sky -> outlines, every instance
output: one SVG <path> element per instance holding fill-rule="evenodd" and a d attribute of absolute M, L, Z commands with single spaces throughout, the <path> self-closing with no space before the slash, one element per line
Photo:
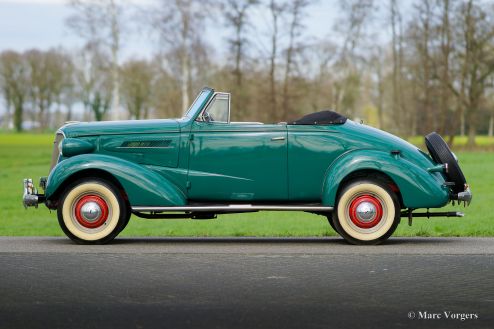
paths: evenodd
<path fill-rule="evenodd" d="M 66 20 L 74 13 L 67 0 L 0 0 L 0 52 L 7 50 L 24 51 L 35 48 L 45 50 L 52 48 L 61 47 L 70 51 L 75 51 L 84 44 L 84 40 L 76 36 L 66 25 Z M 314 4 L 307 9 L 307 16 L 304 20 L 305 28 L 305 35 L 320 39 L 328 37 L 335 39 L 335 34 L 331 35 L 337 13 L 339 0 L 316 0 Z M 151 58 L 157 51 L 156 42 L 145 28 L 137 33 L 130 33 L 122 42 L 120 61 L 132 58 Z M 214 60 L 221 61 L 226 57 L 227 48 L 224 44 L 231 30 L 225 28 L 224 24 L 218 19 L 216 24 L 208 22 L 205 39 L 214 51 L 211 56 Z M 250 15 L 258 34 L 255 42 L 257 49 L 268 49 L 268 42 L 269 20 L 269 14 L 266 10 L 258 9 Z M 123 0 L 129 3 L 138 5 L 142 7 L 151 6 L 156 2 L 153 0 Z M 5 112 L 5 105 L 3 99 L 0 99 L 0 115 Z M 265 41 L 263 45 L 263 37 Z"/>
<path fill-rule="evenodd" d="M 23 51 L 34 48 L 45 50 L 60 46 L 70 51 L 74 51 L 85 42 L 66 27 L 66 19 L 73 14 L 73 10 L 67 5 L 68 0 L 0 0 L 0 51 L 9 50 Z M 328 39 L 334 42 L 338 42 L 338 33 L 334 31 L 335 23 L 339 8 L 339 0 L 318 0 L 307 9 L 306 16 L 303 22 L 305 26 L 305 36 L 320 39 Z M 150 58 L 157 52 L 156 43 L 144 28 L 142 32 L 132 34 L 122 41 L 121 61 L 130 58 Z M 216 60 L 221 62 L 227 55 L 223 53 L 228 49 L 225 45 L 227 34 L 232 32 L 224 27 L 224 23 L 215 20 L 219 23 L 208 23 L 205 38 L 215 51 L 212 56 Z M 269 14 L 266 10 L 258 9 L 250 15 L 256 28 L 257 37 L 256 41 L 258 49 L 263 49 L 263 37 L 265 50 L 269 49 L 268 42 L 269 20 Z M 152 0 L 124 0 L 142 6 L 150 6 L 155 2 Z M 4 112 L 4 102 L 0 100 L 0 114 Z M 376 33 L 386 34 L 381 26 L 381 31 Z"/>
<path fill-rule="evenodd" d="M 72 11 L 67 5 L 67 1 L 61 0 L 0 0 L 0 51 L 10 49 L 21 51 L 33 48 L 46 49 L 59 46 L 66 48 L 74 48 L 82 45 L 83 41 L 75 36 L 65 25 L 65 20 L 71 15 Z M 307 34 L 313 35 L 321 38 L 330 33 L 334 22 L 334 16 L 337 5 L 337 0 L 320 0 L 308 10 L 308 16 L 305 21 Z M 154 42 L 150 36 L 140 37 L 134 37 L 124 42 L 123 58 L 134 57 L 140 57 L 149 58 L 155 49 L 153 47 Z M 220 42 L 225 42 L 226 36 L 224 26 L 219 25 L 208 25 L 207 38 L 215 49 L 222 49 Z M 266 24 L 266 19 L 260 12 L 255 15 L 256 25 L 262 26 Z M 153 1 L 149 0 L 140 1 L 132 0 L 145 6 L 149 6 Z"/>
<path fill-rule="evenodd" d="M 21 51 L 33 48 L 43 49 L 45 50 L 54 47 L 62 46 L 69 49 L 78 47 L 82 45 L 83 41 L 74 35 L 65 25 L 65 21 L 73 12 L 67 5 L 67 1 L 61 0 L 0 0 L 0 51 L 10 49 Z M 147 57 L 152 48 L 142 41 L 135 46 L 126 50 L 137 51 L 145 46 L 144 52 L 141 57 Z"/>

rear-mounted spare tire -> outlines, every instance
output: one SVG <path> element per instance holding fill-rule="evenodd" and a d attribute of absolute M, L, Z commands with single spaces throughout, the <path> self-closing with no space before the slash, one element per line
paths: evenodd
<path fill-rule="evenodd" d="M 433 132 L 425 136 L 425 143 L 428 150 L 432 158 L 435 162 L 443 164 L 447 164 L 448 168 L 448 172 L 445 174 L 448 180 L 449 181 L 454 183 L 452 189 L 454 193 L 459 193 L 464 191 L 465 189 L 466 180 L 455 157 L 451 151 L 447 144 L 441 136 L 435 132 Z"/>

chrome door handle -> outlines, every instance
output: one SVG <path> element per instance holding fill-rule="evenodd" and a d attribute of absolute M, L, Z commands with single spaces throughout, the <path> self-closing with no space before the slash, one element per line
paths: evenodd
<path fill-rule="evenodd" d="M 271 138 L 271 141 L 281 141 L 285 140 L 285 137 L 283 136 L 279 136 L 281 137 L 275 137 Z"/>

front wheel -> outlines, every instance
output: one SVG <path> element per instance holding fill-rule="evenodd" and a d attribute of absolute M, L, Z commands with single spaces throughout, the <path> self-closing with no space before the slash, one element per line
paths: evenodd
<path fill-rule="evenodd" d="M 78 243 L 85 244 L 102 244 L 107 243 L 114 239 L 123 228 L 126 223 L 129 213 L 125 202 L 118 190 L 114 185 L 106 181 L 95 178 L 87 178 L 78 181 L 70 186 L 65 190 L 57 209 L 58 220 L 61 227 L 64 232 L 69 238 Z"/>
<path fill-rule="evenodd" d="M 345 186 L 339 195 L 333 215 L 333 222 L 337 230 L 349 243 L 356 244 L 380 244 L 392 235 L 400 221 L 400 204 L 396 195 L 386 183 L 376 179 L 370 180 L 357 180 L 352 182 Z"/>

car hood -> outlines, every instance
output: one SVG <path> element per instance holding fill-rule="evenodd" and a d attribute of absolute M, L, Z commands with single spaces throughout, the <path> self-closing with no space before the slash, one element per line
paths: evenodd
<path fill-rule="evenodd" d="M 87 136 L 108 135 L 131 134 L 156 133 L 163 132 L 180 132 L 180 128 L 177 120 L 171 119 L 165 119 L 161 120 L 137 120 L 115 121 L 89 122 L 68 123 L 59 130 L 64 133 L 65 137 L 78 137 Z"/>

